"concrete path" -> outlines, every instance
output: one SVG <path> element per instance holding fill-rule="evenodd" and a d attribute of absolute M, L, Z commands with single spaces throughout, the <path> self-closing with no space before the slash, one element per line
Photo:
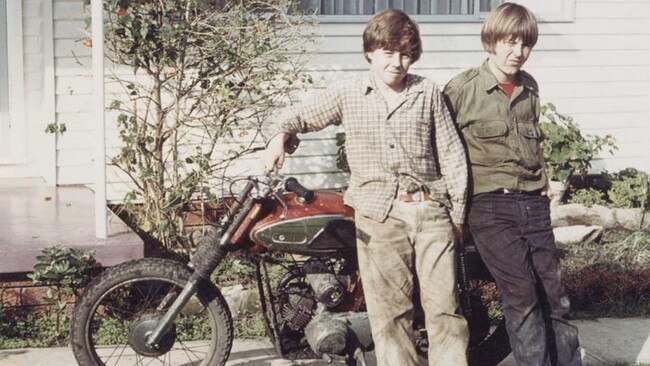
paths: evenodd
<path fill-rule="evenodd" d="M 585 366 L 601 366 L 612 365 L 618 361 L 635 362 L 641 364 L 645 363 L 650 364 L 650 318 L 637 318 L 617 319 L 605 318 L 603 319 L 574 321 L 580 332 L 580 341 L 583 348 L 583 360 Z M 268 340 L 236 340 L 227 366 L 279 366 L 302 365 L 319 366 L 332 365 L 320 360 L 315 360 L 296 362 L 279 358 Z M 26 349 L 0 350 L 0 366 L 71 366 L 76 364 L 70 348 L 50 348 L 48 349 Z M 517 366 L 511 356 L 502 362 L 499 366 Z"/>

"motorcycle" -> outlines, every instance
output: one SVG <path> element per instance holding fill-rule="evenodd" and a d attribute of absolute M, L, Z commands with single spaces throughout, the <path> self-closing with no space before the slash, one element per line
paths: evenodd
<path fill-rule="evenodd" d="M 308 190 L 294 178 L 270 172 L 262 176 L 246 178 L 244 187 L 218 223 L 207 232 L 188 265 L 166 259 L 148 258 L 127 262 L 105 270 L 90 283 L 77 301 L 71 321 L 71 346 L 78 365 L 225 365 L 233 343 L 233 322 L 227 303 L 217 286 L 209 280 L 211 275 L 229 251 L 244 253 L 255 263 L 260 306 L 268 335 L 278 353 L 286 358 L 319 358 L 360 366 L 373 364 L 373 344 L 363 296 L 363 288 L 356 260 L 354 215 L 352 209 L 344 205 L 342 194 L 331 190 Z M 511 352 L 503 317 L 492 317 L 484 298 L 495 289 L 494 282 L 471 243 L 457 243 L 458 290 L 462 314 L 467 318 L 470 330 L 468 357 L 471 366 L 495 366 Z M 427 336 L 421 312 L 416 311 L 413 336 L 419 354 L 426 358 Z M 291 140 L 290 152 L 298 146 L 296 140 Z"/>

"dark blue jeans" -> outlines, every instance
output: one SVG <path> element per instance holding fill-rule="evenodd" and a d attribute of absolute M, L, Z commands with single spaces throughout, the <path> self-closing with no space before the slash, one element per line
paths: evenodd
<path fill-rule="evenodd" d="M 518 194 L 484 193 L 475 196 L 472 200 L 468 217 L 469 228 L 481 257 L 495 279 L 501 295 L 508 333 L 514 356 L 519 366 L 546 366 L 553 365 L 568 366 L 581 365 L 580 350 L 576 328 L 563 318 L 571 305 L 562 283 L 558 255 L 550 220 L 549 200 L 546 196 Z"/>

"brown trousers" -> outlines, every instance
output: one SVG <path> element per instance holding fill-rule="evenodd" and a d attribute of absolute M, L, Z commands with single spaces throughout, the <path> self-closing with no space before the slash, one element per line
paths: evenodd
<path fill-rule="evenodd" d="M 458 366 L 467 365 L 466 356 L 468 337 L 468 327 L 465 319 L 456 313 L 459 304 L 456 289 L 454 250 L 452 224 L 446 208 L 436 202 L 402 202 L 396 200 L 385 222 L 378 222 L 358 214 L 355 219 L 357 227 L 357 247 L 359 263 L 378 364 L 382 366 L 404 366 L 417 365 L 417 356 L 413 341 L 413 304 L 414 276 L 418 277 L 421 301 L 424 312 L 429 344 L 429 365 Z"/>

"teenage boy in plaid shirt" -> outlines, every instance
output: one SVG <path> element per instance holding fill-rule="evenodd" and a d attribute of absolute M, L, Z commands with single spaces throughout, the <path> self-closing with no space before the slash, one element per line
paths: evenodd
<path fill-rule="evenodd" d="M 363 35 L 364 55 L 370 66 L 370 72 L 357 79 L 342 81 L 333 85 L 317 98 L 304 103 L 279 123 L 263 157 L 265 168 L 281 167 L 284 160 L 283 142 L 292 134 L 319 130 L 331 125 L 342 125 L 346 133 L 346 150 L 351 173 L 349 187 L 345 195 L 345 203 L 354 208 L 357 231 L 357 250 L 368 312 L 379 365 L 400 366 L 417 365 L 417 356 L 412 337 L 414 277 L 418 279 L 429 342 L 429 365 L 466 365 L 468 329 L 464 318 L 456 312 L 459 305 L 456 292 L 454 238 L 461 235 L 464 218 L 467 182 L 467 167 L 464 149 L 448 112 L 441 92 L 434 83 L 422 77 L 408 73 L 408 68 L 421 56 L 421 42 L 417 25 L 402 11 L 390 9 L 378 13 L 369 21 Z"/>
<path fill-rule="evenodd" d="M 576 328 L 563 318 L 569 308 L 569 300 L 562 283 L 557 251 L 551 226 L 547 178 L 541 145 L 542 136 L 539 124 L 540 103 L 537 84 L 531 75 L 521 70 L 537 41 L 538 35 L 537 21 L 529 9 L 513 3 L 504 3 L 491 12 L 484 22 L 481 39 L 488 58 L 480 67 L 465 71 L 451 80 L 444 91 L 457 124 L 467 144 L 472 176 L 472 198 L 468 215 L 469 230 L 483 260 L 495 279 L 501 294 L 508 334 L 517 364 L 523 366 L 581 366 L 580 351 Z"/>

